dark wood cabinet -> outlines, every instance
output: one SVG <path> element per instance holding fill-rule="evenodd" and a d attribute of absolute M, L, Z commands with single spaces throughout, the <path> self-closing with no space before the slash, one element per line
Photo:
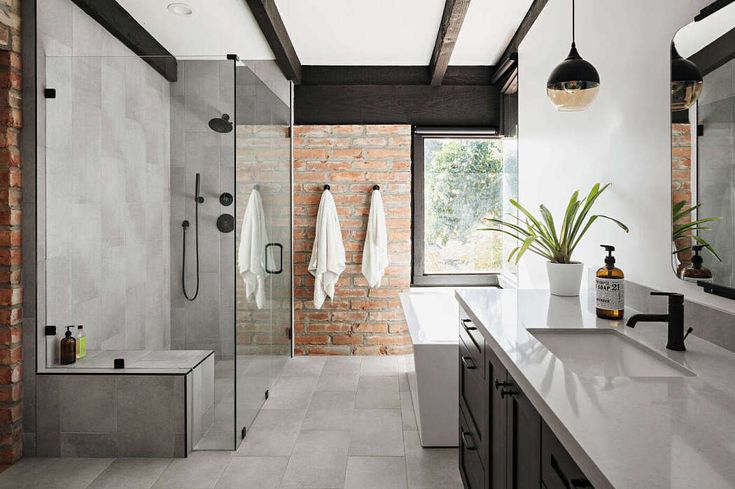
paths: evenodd
<path fill-rule="evenodd" d="M 466 489 L 594 489 L 553 434 L 522 390 L 521 390 L 490 347 L 486 345 L 479 331 L 465 313 L 461 310 L 459 333 L 459 372 L 460 436 L 459 463 L 461 475 Z"/>
<path fill-rule="evenodd" d="M 487 357 L 489 388 L 488 410 L 489 434 L 489 469 L 488 488 L 506 488 L 508 483 L 507 472 L 507 462 L 508 440 L 507 434 L 508 420 L 508 404 L 506 398 L 506 390 L 509 386 L 507 380 L 508 373 L 495 355 L 488 349 Z"/>
<path fill-rule="evenodd" d="M 508 376 L 508 382 L 512 385 L 508 387 L 507 430 L 507 475 L 508 482 L 505 487 L 512 489 L 539 489 L 541 480 L 541 420 L 540 416 L 528 399 L 515 384 L 512 378 Z"/>

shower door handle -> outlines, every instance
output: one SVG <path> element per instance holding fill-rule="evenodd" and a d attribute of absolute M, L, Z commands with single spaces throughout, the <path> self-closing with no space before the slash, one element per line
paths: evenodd
<path fill-rule="evenodd" d="M 265 269 L 266 273 L 273 274 L 279 274 L 283 272 L 283 245 L 279 243 L 268 243 L 265 247 Z M 268 258 L 269 254 L 268 252 L 271 247 L 277 247 L 279 251 L 279 262 L 278 269 L 274 270 L 269 269 Z"/>

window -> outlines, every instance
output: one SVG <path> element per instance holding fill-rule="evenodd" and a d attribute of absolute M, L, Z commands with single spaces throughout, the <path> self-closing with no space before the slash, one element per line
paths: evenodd
<path fill-rule="evenodd" d="M 455 131 L 416 128 L 413 139 L 414 148 L 413 157 L 413 284 L 430 286 L 477 285 L 497 285 L 497 273 L 503 271 L 508 248 L 503 234 L 480 230 L 488 226 L 483 217 L 500 217 L 507 209 L 508 198 L 515 196 L 516 167 L 515 140 L 495 136 L 489 131 Z"/>

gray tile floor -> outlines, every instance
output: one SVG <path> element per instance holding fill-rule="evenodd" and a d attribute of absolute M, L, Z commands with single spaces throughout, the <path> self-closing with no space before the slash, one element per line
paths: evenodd
<path fill-rule="evenodd" d="M 297 489 L 462 489 L 457 466 L 457 449 L 424 449 L 420 446 L 402 357 L 297 357 L 288 362 L 246 438 L 236 452 L 197 452 L 185 459 L 73 459 L 27 458 L 0 474 L 0 489 Z"/>

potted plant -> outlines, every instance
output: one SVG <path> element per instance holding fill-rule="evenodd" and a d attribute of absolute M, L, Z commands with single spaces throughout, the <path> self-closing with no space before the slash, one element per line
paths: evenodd
<path fill-rule="evenodd" d="M 572 260 L 573 252 L 593 223 L 600 218 L 610 220 L 628 233 L 628 228 L 621 222 L 609 216 L 598 214 L 589 215 L 596 200 L 611 184 L 601 186 L 597 182 L 591 189 L 586 198 L 580 199 L 578 190 L 573 193 L 566 208 L 562 221 L 558 227 L 546 205 L 540 205 L 540 217 L 535 216 L 513 198 L 509 202 L 521 213 L 522 217 L 509 213 L 510 220 L 491 218 L 483 219 L 495 226 L 483 230 L 500 232 L 518 240 L 520 244 L 509 252 L 508 260 L 518 262 L 526 252 L 530 251 L 547 259 L 547 269 L 551 294 L 562 296 L 575 296 L 579 294 L 584 264 Z"/>

